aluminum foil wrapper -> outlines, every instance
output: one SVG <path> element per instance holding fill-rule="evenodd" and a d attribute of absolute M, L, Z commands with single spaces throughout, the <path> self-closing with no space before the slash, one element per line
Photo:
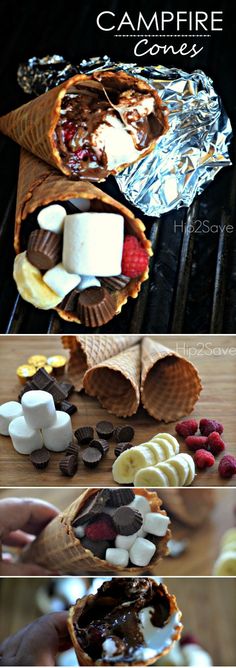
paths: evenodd
<path fill-rule="evenodd" d="M 213 180 L 220 169 L 231 164 L 229 153 L 229 145 L 232 135 L 231 123 L 224 109 L 221 99 L 215 91 L 212 80 L 201 70 L 196 70 L 190 74 L 180 69 L 161 66 L 139 66 L 135 64 L 116 63 L 106 56 L 84 60 L 77 66 L 72 65 L 59 55 L 42 58 L 31 58 L 26 64 L 20 65 L 18 72 L 18 82 L 26 93 L 41 94 L 76 73 L 89 73 L 101 69 L 123 70 L 132 75 L 147 80 L 149 84 L 155 88 L 169 111 L 169 131 L 157 141 L 156 146 L 152 152 L 141 160 L 120 172 L 116 179 L 120 189 L 127 199 L 147 215 L 156 216 L 182 206 L 190 206 L 196 194 L 201 193 L 208 183 Z"/>

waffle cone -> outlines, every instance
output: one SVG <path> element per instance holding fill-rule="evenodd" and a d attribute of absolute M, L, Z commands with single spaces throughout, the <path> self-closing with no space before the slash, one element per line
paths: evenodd
<path fill-rule="evenodd" d="M 129 417 L 137 412 L 140 400 L 140 372 L 141 368 L 140 351 L 140 346 L 137 344 L 106 360 L 88 370 L 84 375 L 83 384 L 85 391 L 89 396 L 96 397 L 100 403 L 107 411 L 120 417 Z"/>
<path fill-rule="evenodd" d="M 88 608 L 89 609 L 96 606 L 96 597 L 98 600 L 99 593 L 99 589 L 97 594 L 84 596 L 82 599 L 77 600 L 76 604 L 70 608 L 68 619 L 68 627 L 72 642 L 75 650 L 79 665 L 84 666 L 90 666 L 94 664 L 94 660 L 84 651 L 79 643 L 76 635 L 75 626 L 79 621 L 83 612 Z M 182 627 L 180 620 L 176 626 L 170 638 L 169 646 L 162 651 L 163 652 L 157 650 L 157 655 L 145 661 L 133 661 L 125 664 L 118 662 L 114 665 L 122 666 L 133 665 L 141 666 L 146 665 L 153 665 L 155 661 L 169 652 L 174 642 L 180 638 Z M 170 615 L 175 612 L 179 612 L 175 595 L 170 595 L 165 584 L 158 585 L 155 581 L 152 585 L 156 588 L 160 587 L 165 597 L 167 597 L 170 605 Z M 108 665 L 107 661 L 103 662 L 101 658 L 95 664 L 96 665 Z M 112 583 L 106 582 L 107 590 L 107 597 L 109 600 L 109 585 Z"/>
<path fill-rule="evenodd" d="M 197 370 L 193 364 L 183 357 L 150 338 L 144 337 L 142 341 L 141 358 L 142 362 L 141 379 L 141 400 L 148 413 L 156 419 L 167 423 L 176 420 L 185 415 L 191 413 L 202 389 L 201 381 Z"/>
<path fill-rule="evenodd" d="M 33 213 L 39 208 L 54 202 L 63 201 L 75 198 L 83 198 L 91 200 L 91 210 L 117 213 L 123 215 L 128 234 L 133 234 L 140 240 L 148 255 L 152 255 L 151 245 L 145 234 L 145 227 L 139 219 L 135 218 L 131 211 L 89 182 L 69 179 L 23 149 L 21 153 L 17 195 L 14 246 L 17 254 L 24 249 L 24 222 L 29 214 Z M 134 298 L 138 295 L 142 282 L 148 278 L 148 268 L 140 277 L 133 279 L 122 289 L 113 293 L 116 301 L 116 313 L 120 312 L 122 307 L 130 296 Z M 62 318 L 69 321 L 81 322 L 76 314 L 70 313 L 57 307 L 56 309 Z"/>
<path fill-rule="evenodd" d="M 55 519 L 51 521 L 35 540 L 22 553 L 20 559 L 24 562 L 36 563 L 48 569 L 55 570 L 61 575 L 86 575 L 93 574 L 100 575 L 104 574 L 127 575 L 137 575 L 141 573 L 143 569 L 139 567 L 125 568 L 115 566 L 93 555 L 90 550 L 83 548 L 79 540 L 75 535 L 72 527 L 72 523 L 79 511 L 87 500 L 97 491 L 95 487 L 83 492 L 64 512 L 59 514 Z M 170 531 L 168 530 L 165 536 L 158 540 L 156 552 L 149 565 L 148 572 L 155 572 L 157 564 L 168 552 L 167 543 L 170 537 Z M 162 502 L 155 492 L 150 492 L 145 489 L 136 489 L 136 493 L 144 496 L 148 499 L 152 511 L 161 513 L 166 515 L 166 512 L 161 509 Z"/>
<path fill-rule="evenodd" d="M 5 115 L 0 118 L 0 130 L 24 148 L 53 167 L 58 169 L 66 175 L 70 177 L 70 170 L 64 164 L 57 147 L 55 131 L 60 115 L 62 101 L 69 88 L 75 85 L 83 87 L 86 83 L 95 88 L 101 87 L 97 80 L 100 75 L 104 85 L 120 90 L 134 86 L 141 92 L 151 92 L 155 99 L 157 108 L 156 116 L 162 129 L 161 135 L 168 130 L 168 122 L 162 102 L 157 92 L 144 81 L 133 77 L 123 72 L 99 72 L 89 75 L 79 74 L 72 77 L 58 86 Z M 150 152 L 156 144 L 155 138 L 145 151 L 139 153 L 138 160 Z M 119 166 L 118 170 L 110 170 L 110 173 L 115 173 L 130 163 L 126 163 Z M 104 180 L 104 176 L 100 177 L 95 180 Z M 84 173 L 85 178 L 89 177 Z"/>
<path fill-rule="evenodd" d="M 198 490 L 192 488 L 190 489 L 175 489 L 161 490 L 162 500 L 167 511 L 170 515 L 186 525 L 190 527 L 195 527 L 200 526 L 203 522 L 207 520 L 215 504 L 215 489 L 206 489 L 202 488 L 200 495 Z"/>
<path fill-rule="evenodd" d="M 64 348 L 69 349 L 70 353 L 68 368 L 68 373 L 70 378 L 75 386 L 76 391 L 80 391 L 83 386 L 83 378 L 86 371 L 95 365 L 116 355 L 122 351 L 138 342 L 142 336 L 134 335 L 120 335 L 116 337 L 109 335 L 94 335 L 64 336 L 61 337 Z"/>

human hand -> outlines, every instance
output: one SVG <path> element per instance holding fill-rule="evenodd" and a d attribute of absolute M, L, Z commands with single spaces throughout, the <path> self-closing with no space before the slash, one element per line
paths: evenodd
<path fill-rule="evenodd" d="M 22 629 L 14 635 L 7 637 L 0 646 L 0 666 L 55 666 L 55 662 L 57 654 L 70 648 L 72 644 L 67 627 L 67 612 L 60 612 L 47 615 L 41 617 Z"/>
<path fill-rule="evenodd" d="M 9 498 L 0 501 L 0 545 L 22 548 L 32 541 L 53 518 L 56 517 L 59 511 L 56 507 L 46 502 L 37 499 L 25 498 Z M 0 562 L 0 576 L 17 575 L 51 575 L 52 573 L 44 568 L 35 564 L 26 564 L 14 563 L 12 556 L 8 553 L 3 553 Z"/>

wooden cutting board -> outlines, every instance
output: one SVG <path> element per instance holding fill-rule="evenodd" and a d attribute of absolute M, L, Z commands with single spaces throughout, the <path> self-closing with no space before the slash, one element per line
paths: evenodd
<path fill-rule="evenodd" d="M 224 336 L 212 335 L 192 336 L 158 335 L 157 340 L 189 358 L 198 368 L 204 387 L 192 416 L 200 420 L 201 417 L 212 417 L 224 423 L 224 437 L 227 444 L 227 451 L 236 456 L 236 411 L 235 407 L 236 387 L 236 336 Z M 72 478 L 63 477 L 58 468 L 62 453 L 53 453 L 48 467 L 43 471 L 36 470 L 27 456 L 20 455 L 14 450 L 9 437 L 0 436 L 0 486 L 80 486 L 110 486 L 114 484 L 111 471 L 114 460 L 114 441 L 110 441 L 110 450 L 97 468 L 93 470 L 84 467 L 80 460 L 77 474 Z M 60 337 L 52 335 L 36 336 L 5 336 L 0 338 L 0 364 L 1 374 L 0 403 L 16 399 L 21 388 L 16 375 L 16 368 L 27 360 L 30 355 L 39 353 L 50 355 L 63 352 Z M 150 439 L 158 432 L 167 432 L 175 434 L 175 423 L 164 424 L 156 421 L 141 407 L 136 415 L 128 419 L 123 420 L 109 414 L 101 407 L 96 399 L 88 397 L 83 393 L 73 393 L 70 400 L 77 405 L 78 412 L 72 416 L 73 429 L 86 424 L 95 426 L 98 421 L 106 419 L 112 420 L 115 425 L 129 422 L 136 429 L 133 443 L 137 445 Z M 228 480 L 224 480 L 218 476 L 218 462 L 212 468 L 197 474 L 193 486 L 236 486 L 236 476 Z M 181 438 L 181 451 L 188 451 Z"/>

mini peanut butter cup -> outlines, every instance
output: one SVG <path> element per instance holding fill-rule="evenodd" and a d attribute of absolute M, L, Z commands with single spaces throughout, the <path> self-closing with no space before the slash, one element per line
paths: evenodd
<path fill-rule="evenodd" d="M 92 287 L 84 290 L 80 293 L 77 304 L 77 313 L 81 323 L 89 327 L 94 327 L 101 326 L 113 318 L 116 313 L 116 298 L 103 287 Z"/>
<path fill-rule="evenodd" d="M 92 427 L 90 426 L 85 426 L 78 428 L 74 433 L 74 434 L 77 440 L 80 445 L 86 445 L 90 443 L 94 436 L 94 431 Z"/>
<path fill-rule="evenodd" d="M 107 440 L 112 437 L 114 431 L 114 427 L 112 423 L 108 421 L 101 421 L 97 423 L 96 428 L 97 433 L 100 438 L 103 438 Z"/>
<path fill-rule="evenodd" d="M 61 239 L 59 234 L 45 230 L 39 229 L 31 232 L 29 239 L 27 250 L 27 257 L 30 263 L 42 271 L 47 271 L 56 265 L 60 261 L 62 249 L 61 248 Z"/>
<path fill-rule="evenodd" d="M 48 464 L 50 460 L 51 456 L 48 450 L 44 447 L 41 448 L 33 451 L 30 455 L 30 459 L 34 466 L 38 469 L 45 469 Z"/>
<path fill-rule="evenodd" d="M 90 550 L 93 554 L 95 556 L 101 559 L 105 558 L 106 551 L 110 546 L 110 542 L 105 540 L 95 541 L 90 540 L 89 538 L 85 536 L 85 537 L 80 540 L 81 543 L 84 548 Z"/>
<path fill-rule="evenodd" d="M 119 426 L 115 428 L 114 433 L 114 437 L 115 439 L 118 443 L 123 442 L 127 442 L 132 440 L 134 436 L 134 428 L 130 425 L 125 425 L 123 426 Z"/>
<path fill-rule="evenodd" d="M 74 288 L 71 292 L 66 295 L 62 301 L 58 306 L 61 310 L 71 313 L 76 313 L 77 309 L 78 298 L 80 294 L 80 292 L 78 288 Z"/>
<path fill-rule="evenodd" d="M 122 443 L 118 443 L 114 450 L 115 456 L 117 457 L 123 452 L 133 447 L 133 445 L 131 443 L 127 442 L 120 442 Z"/>
<path fill-rule="evenodd" d="M 101 283 L 101 285 L 111 291 L 114 291 L 124 289 L 126 285 L 130 282 L 130 278 L 122 274 L 118 276 L 107 277 L 103 277 L 99 279 Z"/>
<path fill-rule="evenodd" d="M 67 448 L 65 454 L 67 456 L 73 455 L 77 457 L 78 459 L 79 451 L 79 447 L 77 443 L 71 442 Z"/>
<path fill-rule="evenodd" d="M 132 489 L 128 488 L 126 489 L 120 488 L 122 489 L 117 489 L 111 488 L 109 491 L 109 505 L 115 508 L 116 507 L 125 506 L 129 504 L 134 500 L 135 496 L 135 494 Z"/>
<path fill-rule="evenodd" d="M 122 535 L 131 535 L 137 532 L 141 527 L 143 523 L 143 519 L 141 513 L 135 509 L 131 508 L 127 506 L 122 506 L 116 510 L 113 516 L 113 521 L 118 533 Z"/>
<path fill-rule="evenodd" d="M 59 467 L 63 475 L 70 477 L 74 476 L 77 470 L 78 466 L 78 458 L 75 454 L 71 454 L 66 456 L 59 462 Z"/>
<path fill-rule="evenodd" d="M 101 453 L 103 457 L 109 449 L 109 445 L 107 441 L 104 439 L 94 439 L 90 442 L 90 446 L 88 447 L 97 448 Z"/>
<path fill-rule="evenodd" d="M 88 446 L 85 450 L 82 455 L 82 459 L 85 466 L 89 468 L 94 468 L 98 465 L 102 458 L 102 453 L 96 448 Z"/>

